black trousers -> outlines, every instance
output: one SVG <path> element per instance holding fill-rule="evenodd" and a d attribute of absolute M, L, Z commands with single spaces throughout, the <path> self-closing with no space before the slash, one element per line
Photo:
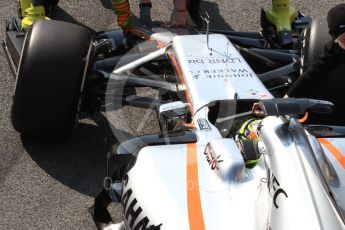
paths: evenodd
<path fill-rule="evenodd" d="M 194 22 L 197 26 L 202 27 L 203 22 L 200 16 L 200 4 L 201 0 L 187 0 L 187 9 L 190 15 Z"/>
<path fill-rule="evenodd" d="M 35 6 L 39 6 L 44 5 L 46 7 L 52 6 L 58 4 L 59 0 L 32 0 L 33 5 Z"/>

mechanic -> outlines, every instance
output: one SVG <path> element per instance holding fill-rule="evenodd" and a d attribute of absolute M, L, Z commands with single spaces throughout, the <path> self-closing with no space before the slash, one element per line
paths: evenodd
<path fill-rule="evenodd" d="M 174 0 L 174 8 L 169 25 L 171 27 L 177 27 L 190 25 L 194 25 L 194 24 L 189 15 L 189 10 L 192 15 L 194 20 L 199 25 L 201 20 L 200 21 L 199 10 L 200 0 L 191 0 L 188 6 L 188 10 L 187 12 L 186 0 Z M 43 19 L 49 19 L 45 13 L 44 4 L 46 0 L 21 0 L 20 3 L 22 11 L 22 17 L 23 17 L 21 25 L 23 30 L 26 30 L 30 28 L 34 22 Z M 112 5 L 117 16 L 117 21 L 119 26 L 126 32 L 133 24 L 133 17 L 130 8 L 128 0 L 112 0 Z M 150 10 L 152 6 L 151 0 L 141 0 L 139 5 L 140 7 L 140 20 L 145 26 L 150 26 L 152 22 Z"/>
<path fill-rule="evenodd" d="M 327 76 L 329 72 L 341 63 L 345 63 L 345 4 L 343 3 L 334 7 L 328 12 L 327 21 L 329 30 L 329 34 L 332 36 L 332 40 L 326 44 L 324 54 L 319 56 L 306 71 L 302 74 L 288 91 L 284 97 L 286 98 L 291 97 L 304 97 L 303 92 L 314 83 Z"/>
<path fill-rule="evenodd" d="M 174 0 L 174 10 L 173 10 L 169 25 L 171 27 L 183 27 L 189 25 L 194 25 L 194 23 L 192 21 L 188 11 L 187 10 L 187 5 L 186 0 Z"/>
<path fill-rule="evenodd" d="M 192 18 L 193 22 L 197 28 L 202 28 L 203 24 L 203 21 L 200 15 L 200 6 L 201 0 L 189 0 L 187 4 L 187 9 L 190 16 Z"/>
<path fill-rule="evenodd" d="M 189 26 L 187 25 L 195 26 L 201 28 L 203 24 L 200 14 L 200 6 L 201 0 L 174 0 L 174 11 L 173 11 L 170 23 L 171 26 L 179 27 L 180 26 Z"/>
<path fill-rule="evenodd" d="M 284 98 L 295 97 L 305 97 L 304 93 L 311 85 L 317 81 L 323 78 L 321 77 L 327 76 L 329 72 L 341 63 L 345 63 L 345 4 L 343 3 L 336 6 L 329 10 L 327 17 L 327 21 L 329 30 L 332 40 L 326 44 L 324 50 L 324 54 L 319 56 L 303 74 L 302 74 L 288 91 L 284 97 Z M 265 116 L 264 112 L 260 108 L 259 103 L 254 103 L 252 110 L 253 114 L 259 117 L 263 117 Z"/>
<path fill-rule="evenodd" d="M 23 18 L 21 22 L 22 29 L 24 30 L 28 30 L 34 22 L 35 22 L 42 19 L 49 19 L 45 16 L 44 1 L 42 0 L 20 0 L 21 13 Z"/>
<path fill-rule="evenodd" d="M 168 25 L 170 27 L 183 27 L 189 25 L 194 25 L 194 24 L 189 14 L 190 11 L 193 14 L 194 18 L 198 19 L 199 11 L 200 0 L 196 0 L 190 1 L 188 7 L 187 11 L 187 5 L 186 0 L 174 0 L 174 9 L 170 21 Z M 133 18 L 128 1 L 129 0 L 112 0 L 112 4 L 116 14 L 118 18 L 118 23 L 123 30 L 126 31 L 133 25 Z M 140 7 L 140 19 L 144 24 L 149 26 L 152 23 L 150 15 L 150 8 L 152 7 L 151 0 L 141 0 Z M 199 20 L 196 22 L 198 23 L 201 21 Z"/>
<path fill-rule="evenodd" d="M 112 0 L 112 5 L 116 15 L 117 15 L 117 22 L 120 27 L 126 32 L 133 24 L 133 16 L 130 10 L 130 8 L 128 0 Z M 139 5 L 140 7 L 140 20 L 144 25 L 149 26 L 150 26 L 152 22 L 151 19 L 151 15 L 150 10 L 152 6 L 151 0 L 141 0 Z"/>
<path fill-rule="evenodd" d="M 21 14 L 23 18 L 21 22 L 22 28 L 24 30 L 28 30 L 32 25 L 35 22 L 42 19 L 50 19 L 46 15 L 45 11 L 44 6 L 50 0 L 20 0 L 20 6 L 22 10 Z M 112 0 L 112 5 L 117 16 L 118 25 L 125 30 L 131 25 L 132 21 L 132 14 L 130 11 L 128 0 Z M 151 25 L 151 17 L 150 10 L 152 6 L 151 0 L 140 0 L 140 18 L 141 22 L 145 25 Z"/>

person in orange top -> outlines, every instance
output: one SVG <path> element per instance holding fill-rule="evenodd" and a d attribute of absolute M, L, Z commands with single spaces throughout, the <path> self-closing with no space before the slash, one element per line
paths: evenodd
<path fill-rule="evenodd" d="M 117 16 L 117 23 L 125 32 L 129 30 L 133 25 L 133 16 L 130 10 L 130 6 L 128 0 L 112 0 L 112 5 L 115 12 Z M 187 10 L 187 5 L 186 0 L 174 0 L 174 10 L 171 17 L 169 25 L 171 27 L 183 27 L 189 25 L 193 25 L 192 21 Z M 140 0 L 140 18 L 141 22 L 145 25 L 150 26 L 152 24 L 150 10 L 152 6 L 151 0 Z"/>
<path fill-rule="evenodd" d="M 112 0 L 112 6 L 117 16 L 117 22 L 118 24 L 125 32 L 132 26 L 133 22 L 133 16 L 130 10 L 130 8 L 128 0 Z"/>
<path fill-rule="evenodd" d="M 49 0 L 20 0 L 20 3 L 22 11 L 22 28 L 25 30 L 29 29 L 32 25 L 32 24 L 38 20 L 46 18 L 46 14 L 44 6 L 50 3 Z M 195 12 L 194 8 L 199 6 L 200 0 L 190 0 L 187 11 L 187 6 L 186 0 L 174 0 L 174 10 L 172 14 L 169 26 L 174 27 L 178 27 L 182 26 L 193 25 L 193 23 L 189 16 L 188 9 L 193 8 L 193 13 L 198 12 L 198 9 Z M 133 16 L 130 10 L 130 6 L 128 0 L 111 0 L 112 6 L 117 16 L 117 22 L 120 27 L 126 32 L 133 24 Z M 152 6 L 151 0 L 140 0 L 140 21 L 144 24 L 142 25 L 150 26 L 152 22 L 150 10 Z M 191 5 L 196 5 L 192 8 Z"/>

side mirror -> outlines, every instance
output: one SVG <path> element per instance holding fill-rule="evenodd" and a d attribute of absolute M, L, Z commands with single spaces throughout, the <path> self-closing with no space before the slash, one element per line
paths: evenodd
<path fill-rule="evenodd" d="M 323 114 L 332 114 L 334 110 L 334 106 L 331 102 L 320 100 L 309 99 L 303 98 L 297 98 L 299 99 L 293 98 L 286 99 L 278 98 L 280 99 L 275 99 L 263 100 L 259 102 L 260 107 L 263 112 L 268 116 L 273 116 L 296 115 L 301 115 L 307 112 L 311 112 Z"/>
<path fill-rule="evenodd" d="M 172 102 L 164 104 L 159 106 L 158 113 L 159 122 L 160 128 L 162 132 L 168 132 L 172 131 L 175 127 L 178 121 L 183 121 L 188 124 L 191 120 L 191 113 L 189 107 L 189 105 L 180 101 L 176 101 L 178 102 Z"/>
<path fill-rule="evenodd" d="M 180 101 L 176 101 L 178 102 L 173 102 L 164 104 L 159 107 L 159 114 L 162 118 L 167 119 L 177 118 L 179 117 L 186 116 L 191 113 L 190 112 L 189 109 L 189 105 Z"/>

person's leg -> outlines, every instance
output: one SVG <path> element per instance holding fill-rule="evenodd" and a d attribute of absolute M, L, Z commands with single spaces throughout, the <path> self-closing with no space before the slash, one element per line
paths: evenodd
<path fill-rule="evenodd" d="M 22 18 L 25 17 L 25 9 L 27 9 L 31 7 L 32 1 L 33 0 L 20 0 L 21 18 L 22 16 Z"/>
<path fill-rule="evenodd" d="M 151 26 L 152 23 L 150 10 L 151 10 L 152 5 L 151 0 L 140 0 L 140 20 L 143 24 L 147 26 Z"/>
<path fill-rule="evenodd" d="M 116 15 L 117 15 L 117 22 L 120 27 L 126 32 L 132 25 L 133 18 L 130 8 L 128 0 L 112 0 L 112 5 Z"/>
<path fill-rule="evenodd" d="M 25 30 L 29 29 L 32 25 L 34 23 L 39 20 L 44 19 L 46 18 L 45 13 L 44 7 L 43 0 L 21 0 L 20 2 L 22 10 L 22 17 L 23 15 L 22 24 L 22 29 Z"/>
<path fill-rule="evenodd" d="M 51 13 L 52 8 L 58 4 L 59 0 L 43 0 L 44 5 L 45 9 L 45 12 L 46 16 L 49 16 Z"/>
<path fill-rule="evenodd" d="M 200 4 L 201 0 L 188 0 L 187 3 L 187 9 L 189 13 L 189 14 L 196 25 L 198 27 L 202 27 L 203 23 L 203 22 L 200 15 Z"/>
<path fill-rule="evenodd" d="M 190 25 L 194 24 L 193 23 L 190 19 L 191 19 L 187 10 L 187 0 L 173 0 L 174 5 L 174 9 L 172 13 L 169 25 L 169 27 L 184 27 Z"/>

